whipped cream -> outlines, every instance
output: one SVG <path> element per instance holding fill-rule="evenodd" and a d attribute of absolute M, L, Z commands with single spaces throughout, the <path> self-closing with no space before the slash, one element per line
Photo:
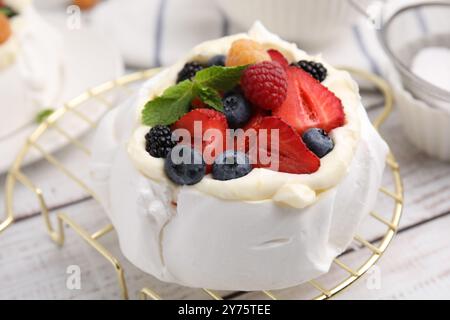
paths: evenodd
<path fill-rule="evenodd" d="M 342 127 L 334 129 L 330 134 L 334 141 L 335 145 L 334 149 L 322 159 L 320 168 L 317 172 L 310 174 L 292 174 L 273 171 L 262 168 L 256 168 L 250 173 L 242 178 L 226 181 L 215 180 L 209 175 L 205 176 L 202 181 L 192 187 L 199 191 L 227 200 L 258 201 L 272 199 L 281 204 L 301 208 L 316 202 L 320 193 L 336 186 L 347 173 L 360 137 L 360 121 L 357 110 L 361 105 L 358 87 L 347 72 L 337 70 L 322 60 L 320 56 L 312 57 L 308 55 L 294 44 L 284 41 L 277 36 L 267 31 L 260 23 L 256 23 L 247 34 L 239 34 L 203 43 L 194 48 L 187 56 L 146 83 L 140 93 L 136 118 L 137 127 L 128 144 L 128 152 L 130 157 L 138 170 L 148 178 L 160 182 L 168 182 L 163 170 L 164 160 L 150 157 L 145 150 L 145 135 L 148 131 L 149 127 L 141 125 L 141 111 L 146 102 L 162 94 L 164 90 L 175 83 L 177 74 L 186 62 L 194 60 L 205 61 L 214 55 L 227 53 L 233 41 L 244 38 L 249 38 L 259 42 L 266 48 L 273 48 L 281 51 L 290 62 L 305 59 L 321 62 L 328 69 L 328 76 L 322 84 L 330 89 L 342 102 L 346 118 L 346 124 Z M 173 189 L 177 187 L 172 184 Z"/>

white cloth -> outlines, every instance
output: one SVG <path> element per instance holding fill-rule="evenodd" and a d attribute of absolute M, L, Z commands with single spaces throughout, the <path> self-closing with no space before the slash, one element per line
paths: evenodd
<path fill-rule="evenodd" d="M 128 67 L 145 68 L 170 65 L 180 58 L 194 46 L 206 40 L 213 39 L 245 30 L 233 24 L 229 18 L 220 10 L 215 1 L 211 0 L 133 0 L 129 1 L 119 0 L 104 0 L 96 8 L 87 14 L 88 19 L 92 27 L 113 41 L 119 48 Z M 360 19 L 354 24 L 339 38 L 312 52 L 300 42 L 298 46 L 312 54 L 321 53 L 328 62 L 337 65 L 343 65 L 361 68 L 384 76 L 389 62 L 379 44 L 376 34 L 376 27 L 361 15 Z M 394 9 L 409 3 L 418 2 L 418 0 L 384 0 L 383 16 L 388 16 Z M 38 0 L 37 3 L 41 9 L 53 7 L 57 1 L 62 6 L 67 5 L 67 0 Z M 427 23 L 418 15 L 417 24 Z M 361 1 L 361 5 L 373 3 L 378 1 Z"/>
<path fill-rule="evenodd" d="M 92 25 L 106 36 L 111 37 L 119 47 L 127 64 L 136 67 L 148 67 L 172 64 L 198 43 L 238 32 L 245 31 L 232 24 L 212 0 L 135 0 L 131 1 L 115 0 L 108 0 L 99 5 L 92 13 Z M 379 50 L 373 27 L 362 17 L 359 23 L 348 29 L 348 33 L 335 42 L 329 44 L 321 50 L 325 58 L 333 64 L 348 65 L 365 69 L 378 73 L 382 68 L 377 64 Z"/>

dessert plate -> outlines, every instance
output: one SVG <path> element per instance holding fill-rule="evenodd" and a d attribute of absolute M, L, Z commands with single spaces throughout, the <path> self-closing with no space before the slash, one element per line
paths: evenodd
<path fill-rule="evenodd" d="M 123 66 L 120 54 L 114 46 L 102 38 L 84 29 L 70 31 L 65 28 L 59 28 L 63 34 L 65 40 L 63 56 L 64 56 L 64 64 L 61 71 L 63 74 L 63 89 L 54 106 L 50 106 L 55 109 L 62 106 L 62 103 L 90 88 L 97 84 L 105 82 L 110 79 L 115 79 L 123 73 Z M 14 133 L 0 140 L 0 174 L 6 172 L 16 156 L 21 146 L 26 139 L 36 128 L 38 124 L 30 123 L 30 124 L 18 130 Z M 74 117 L 68 117 L 63 126 L 68 134 L 72 137 L 78 137 L 87 131 L 90 127 L 82 123 L 74 122 Z M 53 139 L 51 135 L 41 143 L 47 152 L 54 152 L 63 147 L 70 141 L 54 137 Z M 94 123 L 103 113 L 105 108 L 99 108 L 97 104 L 93 104 L 92 108 L 86 108 L 86 113 L 79 116 L 86 117 Z M 36 152 L 29 155 L 25 160 L 25 164 L 29 164 L 42 158 L 42 154 Z"/>

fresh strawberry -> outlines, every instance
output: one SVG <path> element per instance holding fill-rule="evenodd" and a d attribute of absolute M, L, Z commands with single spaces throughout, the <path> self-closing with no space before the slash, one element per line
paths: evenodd
<path fill-rule="evenodd" d="M 287 69 L 289 65 L 289 64 L 287 60 L 282 53 L 277 50 L 273 49 L 271 49 L 267 51 L 270 56 L 272 60 L 277 62 L 285 69 Z"/>
<path fill-rule="evenodd" d="M 273 111 L 273 115 L 279 117 L 296 129 L 299 134 L 303 134 L 307 130 L 311 128 L 320 128 L 329 133 L 332 129 L 345 125 L 345 116 L 341 101 L 329 90 L 309 74 L 301 69 L 291 65 L 287 70 L 288 78 L 288 89 L 287 98 L 281 106 Z"/>
<path fill-rule="evenodd" d="M 197 97 L 193 99 L 191 103 L 192 109 L 206 108 L 208 106 L 199 98 Z"/>
<path fill-rule="evenodd" d="M 250 119 L 240 132 L 247 132 L 248 129 L 256 128 L 262 120 L 263 119 L 268 115 L 267 111 L 262 109 L 256 108 L 254 108 L 252 117 Z M 237 150 L 245 153 L 248 152 L 249 148 L 249 140 L 248 136 L 241 136 L 240 137 L 238 133 L 236 133 L 234 138 L 235 146 L 235 150 Z"/>
<path fill-rule="evenodd" d="M 308 149 L 297 132 L 284 121 L 277 117 L 270 116 L 256 119 L 248 130 L 254 129 L 258 137 L 256 144 L 254 139 L 249 142 L 253 142 L 248 148 L 248 152 L 252 163 L 256 163 L 255 167 L 266 168 L 283 172 L 297 174 L 309 174 L 317 171 L 320 166 L 320 159 Z M 266 137 L 263 141 L 268 141 L 264 145 L 260 140 Z M 271 162 L 269 162 L 264 157 L 271 158 Z M 278 136 L 276 133 L 274 130 L 278 130 Z"/>
<path fill-rule="evenodd" d="M 205 161 L 207 165 L 207 172 L 210 172 L 212 164 L 217 155 L 218 155 L 224 151 L 226 139 L 226 131 L 228 128 L 226 117 L 220 112 L 210 109 L 202 108 L 204 109 L 195 109 L 189 112 L 172 125 L 172 130 L 181 129 L 186 129 L 190 135 L 190 141 L 181 141 L 181 143 L 189 143 L 202 152 Z M 211 130 L 205 135 L 208 129 L 215 129 L 215 131 Z"/>

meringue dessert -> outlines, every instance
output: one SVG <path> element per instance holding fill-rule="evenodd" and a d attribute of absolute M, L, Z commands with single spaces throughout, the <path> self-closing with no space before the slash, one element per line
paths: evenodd
<path fill-rule="evenodd" d="M 361 103 L 357 85 L 347 72 L 335 69 L 319 56 L 313 57 L 268 31 L 257 21 L 248 33 L 234 35 L 200 44 L 176 64 L 163 70 L 144 84 L 137 95 L 107 114 L 100 124 L 94 142 L 91 170 L 93 188 L 117 231 L 122 252 L 137 267 L 161 280 L 191 287 L 201 287 L 219 290 L 260 290 L 279 289 L 297 285 L 312 279 L 328 271 L 332 262 L 350 243 L 361 221 L 374 206 L 383 173 L 388 147 L 371 124 Z"/>
<path fill-rule="evenodd" d="M 0 139 L 7 137 L 32 122 L 40 109 L 51 105 L 59 95 L 62 78 L 62 37 L 52 28 L 36 13 L 29 0 L 1 0 L 0 5 L 0 94 L 2 98 L 1 108 L 3 112 L 9 116 L 0 119 Z"/>

